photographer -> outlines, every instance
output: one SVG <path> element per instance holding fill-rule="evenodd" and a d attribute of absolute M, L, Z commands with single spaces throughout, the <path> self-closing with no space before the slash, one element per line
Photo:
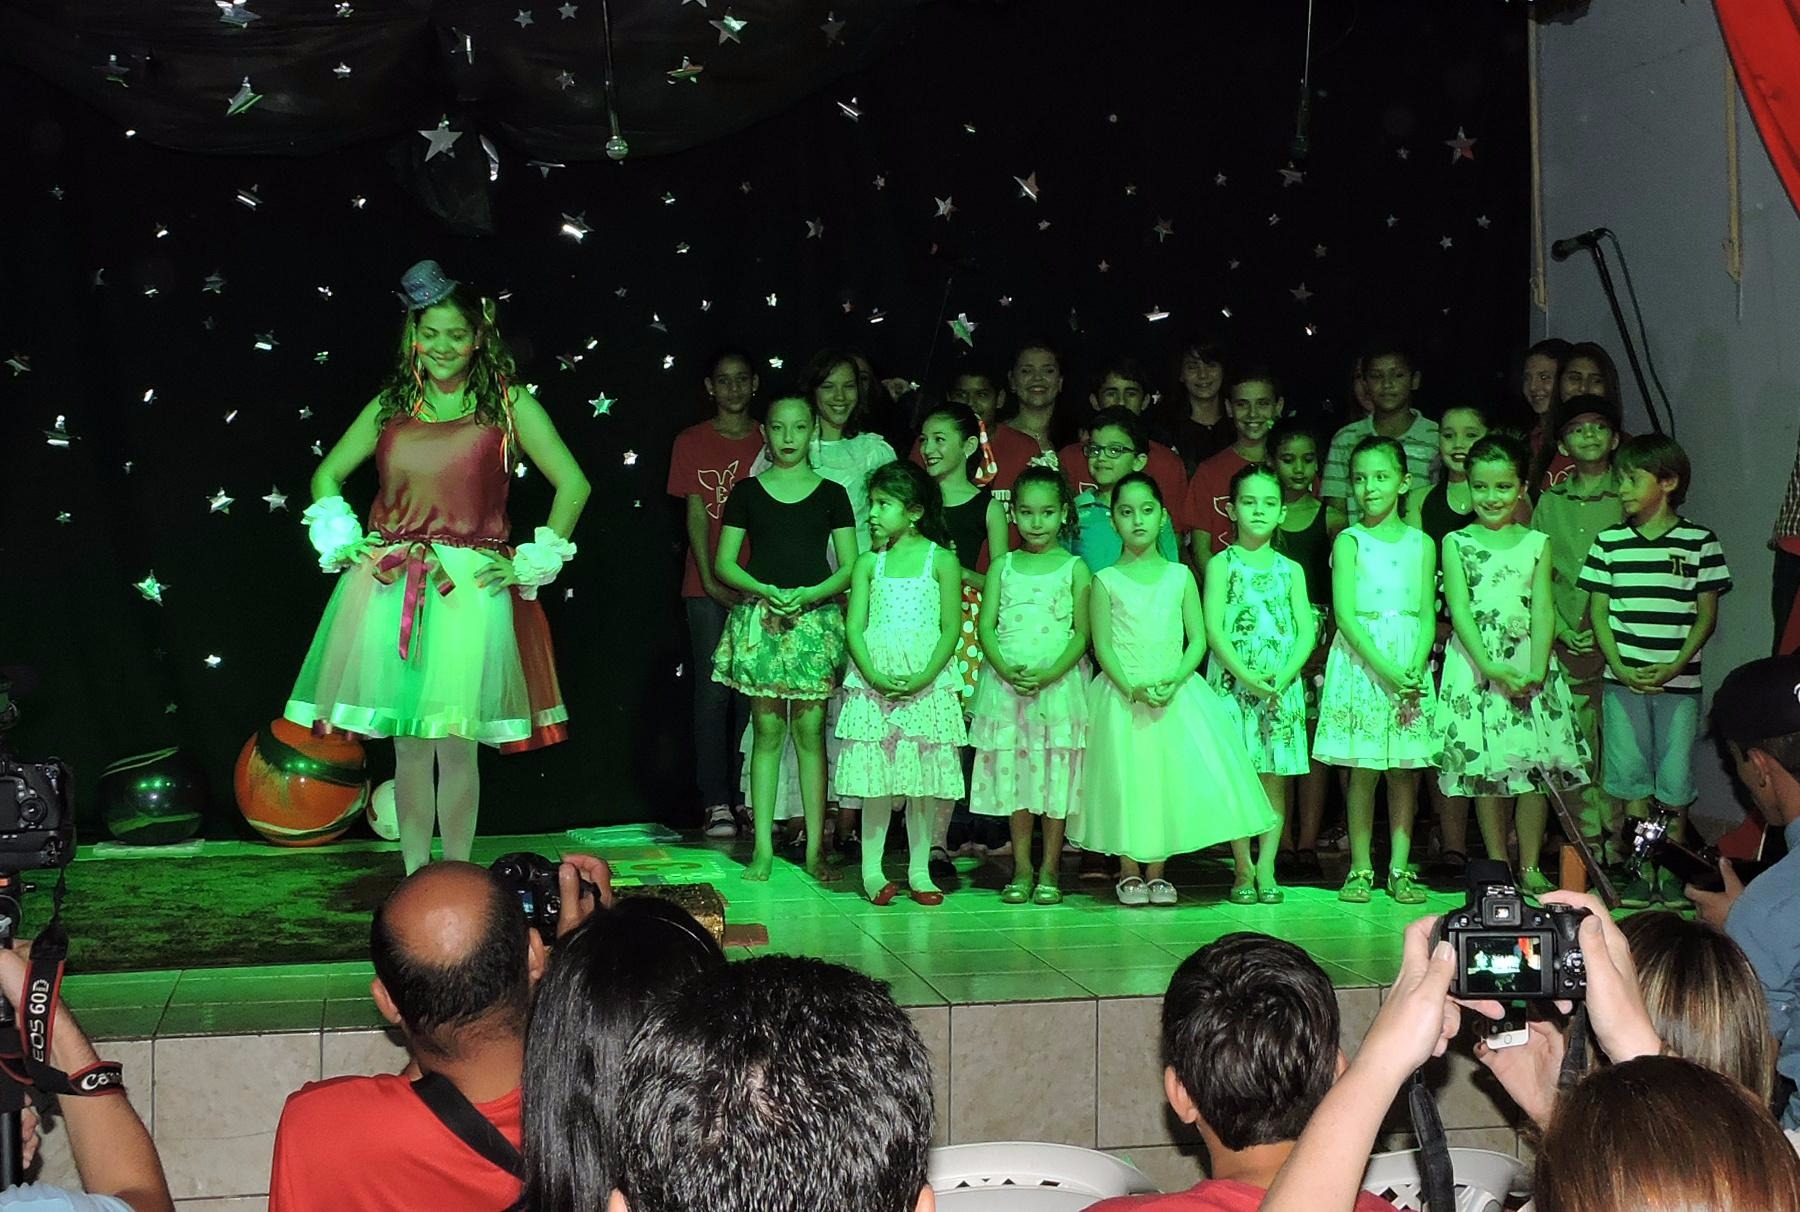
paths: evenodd
<path fill-rule="evenodd" d="M 0 1209 L 15 1208 L 42 1212 L 172 1212 L 173 1204 L 150 1134 L 120 1089 L 104 1095 L 61 1098 L 59 1105 L 68 1132 L 75 1163 L 87 1194 L 32 1184 L 0 1191 Z M 65 1073 L 75 1074 L 97 1063 L 100 1058 L 59 996 L 53 1006 L 49 1065 Z M 25 983 L 28 946 L 22 944 L 15 950 L 0 950 L 0 988 L 9 1003 L 18 1007 Z"/>
<path fill-rule="evenodd" d="M 444 861 L 424 867 L 403 880 L 376 911 L 370 932 L 375 976 L 371 992 L 379 1009 L 402 1033 L 422 1083 L 414 1086 L 409 1074 L 343 1077 L 307 1084 L 288 1099 L 277 1128 L 270 1188 L 270 1212 L 331 1208 L 339 1212 L 383 1212 L 396 1207 L 430 1207 L 439 1212 L 488 1212 L 512 1204 L 520 1195 L 521 1085 L 531 991 L 547 966 L 545 942 L 527 923 L 516 893 L 482 866 Z M 610 869 L 593 856 L 569 856 L 557 869 L 561 908 L 556 933 L 566 935 L 612 898 Z"/>

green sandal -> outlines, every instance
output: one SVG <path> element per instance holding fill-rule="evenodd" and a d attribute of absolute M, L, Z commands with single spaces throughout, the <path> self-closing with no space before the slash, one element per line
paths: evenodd
<path fill-rule="evenodd" d="M 1535 897 L 1553 890 L 1557 887 L 1536 865 L 1522 869 L 1520 873 L 1520 886 L 1523 891 Z"/>
<path fill-rule="evenodd" d="M 1228 902 L 1235 905 L 1253 905 L 1257 903 L 1257 892 L 1253 876 L 1250 880 L 1240 883 L 1235 883 L 1228 895 Z"/>
<path fill-rule="evenodd" d="M 1427 897 L 1424 891 L 1417 886 L 1410 870 L 1391 870 L 1388 877 L 1387 890 L 1396 903 L 1404 905 L 1420 905 L 1427 903 Z"/>
<path fill-rule="evenodd" d="M 1035 904 L 1044 906 L 1060 904 L 1063 900 L 1063 895 L 1058 885 L 1054 882 L 1040 881 L 1033 894 L 1032 899 Z"/>
<path fill-rule="evenodd" d="M 1022 879 L 1017 879 L 1005 885 L 1000 895 L 1001 903 L 1011 905 L 1022 905 L 1027 903 L 1031 900 L 1033 892 L 1033 881 L 1029 876 Z"/>
<path fill-rule="evenodd" d="M 1337 898 L 1342 902 L 1361 904 L 1369 903 L 1372 895 L 1373 871 L 1369 869 L 1349 871 Z"/>

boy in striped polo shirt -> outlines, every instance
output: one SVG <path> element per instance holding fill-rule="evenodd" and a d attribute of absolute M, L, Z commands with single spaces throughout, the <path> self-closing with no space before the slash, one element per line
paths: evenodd
<path fill-rule="evenodd" d="M 1598 533 L 1576 584 L 1590 593 L 1590 626 L 1606 663 L 1602 716 L 1603 785 L 1606 793 L 1626 802 L 1627 820 L 1647 818 L 1652 800 L 1677 814 L 1670 835 L 1677 838 L 1685 827 L 1685 812 L 1696 797 L 1690 760 L 1700 721 L 1700 651 L 1715 629 L 1719 595 L 1732 586 L 1716 534 L 1677 515 L 1691 478 L 1690 459 L 1674 440 L 1658 433 L 1629 438 L 1618 447 L 1614 461 L 1626 523 Z M 1678 878 L 1662 873 L 1634 880 L 1622 890 L 1622 904 L 1639 909 L 1656 900 L 1675 907 L 1687 904 Z"/>

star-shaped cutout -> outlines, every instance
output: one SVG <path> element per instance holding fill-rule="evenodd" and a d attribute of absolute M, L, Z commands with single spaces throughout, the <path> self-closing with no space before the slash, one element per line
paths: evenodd
<path fill-rule="evenodd" d="M 1039 221 L 1037 225 L 1038 230 L 1041 232 L 1047 231 L 1051 226 L 1051 221 L 1045 219 Z"/>
<path fill-rule="evenodd" d="M 746 179 L 740 182 L 739 188 L 740 192 L 746 195 L 752 191 L 752 183 Z"/>
<path fill-rule="evenodd" d="M 341 62 L 333 68 L 333 73 L 336 78 L 341 81 L 348 78 L 352 74 L 352 70 L 347 63 Z"/>
<path fill-rule="evenodd" d="M 234 408 L 223 415 L 223 423 L 228 424 L 234 422 L 240 410 Z"/>
<path fill-rule="evenodd" d="M 215 654 L 208 654 L 204 659 L 204 664 L 210 669 L 217 669 L 222 663 L 223 658 Z"/>
<path fill-rule="evenodd" d="M 699 75 L 705 70 L 704 66 L 692 63 L 689 57 L 684 55 L 680 66 L 667 72 L 670 83 L 676 83 L 684 80 L 697 84 Z"/>
<path fill-rule="evenodd" d="M 1396 149 L 1396 156 L 1403 161 L 1410 159 L 1410 148 L 1401 146 Z"/>
<path fill-rule="evenodd" d="M 146 577 L 138 582 L 133 583 L 133 587 L 140 593 L 144 599 L 159 605 L 163 605 L 163 594 L 169 588 L 166 584 L 159 582 L 153 570 L 148 573 Z"/>
<path fill-rule="evenodd" d="M 1111 267 L 1108 261 L 1102 259 L 1097 266 L 1097 272 L 1104 274 L 1109 272 Z"/>
<path fill-rule="evenodd" d="M 1453 240 L 1451 236 L 1446 235 L 1439 240 L 1440 248 L 1446 251 L 1450 250 L 1453 246 Z"/>
<path fill-rule="evenodd" d="M 1272 212 L 1268 217 L 1267 221 L 1267 225 L 1271 227 L 1277 226 L 1281 220 L 1280 214 Z"/>
<path fill-rule="evenodd" d="M 271 352 L 278 347 L 279 343 L 273 331 L 256 334 L 253 344 L 253 349 L 262 352 Z"/>
<path fill-rule="evenodd" d="M 778 370 L 783 368 L 785 363 L 783 358 L 779 356 L 771 356 L 768 360 L 770 367 Z"/>
<path fill-rule="evenodd" d="M 878 190 L 884 190 L 886 186 L 886 178 L 884 174 L 878 174 L 873 180 L 873 186 Z"/>
<path fill-rule="evenodd" d="M 253 91 L 249 77 L 242 78 L 240 88 L 228 99 L 226 116 L 234 116 L 244 113 L 262 99 L 262 95 Z"/>
<path fill-rule="evenodd" d="M 271 492 L 260 498 L 268 504 L 269 513 L 278 510 L 287 510 L 287 496 L 279 490 L 278 486 L 272 485 Z"/>
<path fill-rule="evenodd" d="M 637 453 L 632 450 L 625 450 L 622 455 L 622 461 L 625 466 L 635 466 L 637 462 Z"/>
<path fill-rule="evenodd" d="M 664 205 L 673 205 L 677 200 L 676 196 L 670 190 L 661 195 L 661 200 Z"/>
<path fill-rule="evenodd" d="M 1136 196 L 1137 188 L 1134 183 L 1127 183 L 1124 188 L 1125 195 L 1129 197 Z"/>
<path fill-rule="evenodd" d="M 1005 308 L 1011 308 L 1013 301 L 1013 297 L 1009 295 L 1004 295 L 999 297 L 997 301 L 999 306 Z"/>
<path fill-rule="evenodd" d="M 220 22 L 239 28 L 244 28 L 252 21 L 260 19 L 260 15 L 250 11 L 245 5 L 245 0 L 215 0 L 216 7 L 220 8 Z"/>
<path fill-rule="evenodd" d="M 67 511 L 62 511 L 57 514 L 55 519 L 58 524 L 69 524 L 72 520 L 72 514 Z"/>
<path fill-rule="evenodd" d="M 1160 243 L 1165 242 L 1167 238 L 1173 234 L 1173 221 L 1165 218 L 1159 218 L 1153 227 L 1153 231 L 1156 235 Z"/>
<path fill-rule="evenodd" d="M 1385 226 L 1391 229 L 1396 226 L 1399 221 L 1398 217 L 1390 213 L 1385 219 Z"/>
<path fill-rule="evenodd" d="M 60 185 L 53 185 L 48 191 L 53 198 L 59 201 L 64 198 L 65 192 Z"/>
<path fill-rule="evenodd" d="M 234 502 L 235 498 L 230 497 L 222 487 L 216 493 L 208 496 L 209 513 L 228 513 L 230 505 Z"/>
<path fill-rule="evenodd" d="M 580 243 L 591 230 L 585 219 L 585 211 L 573 216 L 566 213 L 561 214 L 560 234 Z"/>
<path fill-rule="evenodd" d="M 1227 269 L 1233 271 L 1237 270 L 1241 265 L 1241 261 L 1235 257 L 1227 260 Z"/>
<path fill-rule="evenodd" d="M 302 406 L 297 411 L 298 418 L 303 421 L 310 420 L 313 415 L 312 409 L 308 406 Z M 316 354 L 314 360 L 318 360 Z"/>
<path fill-rule="evenodd" d="M 835 103 L 842 114 L 853 121 L 858 121 L 862 115 L 863 111 L 858 104 L 856 98 L 852 97 L 847 101 L 839 101 Z"/>
<path fill-rule="evenodd" d="M 555 80 L 560 90 L 565 91 L 575 85 L 575 76 L 565 69 L 556 75 Z"/>
<path fill-rule="evenodd" d="M 1463 128 L 1459 126 L 1455 138 L 1442 141 L 1444 145 L 1452 149 L 1452 164 L 1461 159 L 1474 160 L 1473 147 L 1478 139 L 1467 136 Z"/>
<path fill-rule="evenodd" d="M 678 255 L 685 255 L 691 251 L 691 245 L 684 241 L 677 244 L 674 251 Z"/>
<path fill-rule="evenodd" d="M 954 340 L 960 341 L 972 348 L 973 342 L 973 334 L 978 326 L 977 322 L 970 320 L 965 312 L 946 322 L 952 332 Z"/>
<path fill-rule="evenodd" d="M 593 408 L 593 416 L 597 417 L 609 415 L 616 400 L 603 391 L 588 401 Z"/>
<path fill-rule="evenodd" d="M 719 31 L 718 43 L 722 45 L 727 41 L 741 44 L 740 34 L 747 25 L 747 21 L 736 18 L 728 12 L 719 19 L 708 23 Z"/>
<path fill-rule="evenodd" d="M 1214 180 L 1215 186 L 1222 186 L 1226 185 L 1228 179 L 1225 173 L 1221 172 L 1216 174 Z"/>
<path fill-rule="evenodd" d="M 1290 161 L 1286 166 L 1278 171 L 1282 179 L 1283 188 L 1304 183 L 1304 172 L 1296 169 Z"/>
<path fill-rule="evenodd" d="M 534 24 L 534 18 L 532 14 L 529 10 L 518 10 L 517 15 L 513 18 L 513 22 L 523 28 Z"/>
<path fill-rule="evenodd" d="M 766 296 L 766 305 L 771 308 L 778 306 L 778 298 L 777 294 L 773 292 Z"/>
<path fill-rule="evenodd" d="M 1026 177 L 1012 177 L 1021 190 L 1021 196 L 1036 202 L 1039 198 L 1039 188 L 1036 177 L 1035 170 Z"/>
<path fill-rule="evenodd" d="M 354 12 L 353 5 L 346 0 L 341 0 L 341 2 L 335 4 L 334 9 L 337 17 L 341 19 L 350 17 Z"/>
<path fill-rule="evenodd" d="M 440 154 L 453 152 L 454 143 L 462 136 L 462 132 L 449 129 L 447 117 L 441 117 L 438 126 L 434 129 L 423 129 L 416 132 L 426 139 L 429 145 L 425 158 L 428 161 Z"/>
<path fill-rule="evenodd" d="M 572 3 L 563 3 L 557 10 L 563 20 L 572 20 L 576 18 L 578 11 L 578 6 Z"/>
<path fill-rule="evenodd" d="M 1290 293 L 1294 299 L 1298 302 L 1304 303 L 1312 297 L 1313 293 L 1309 290 L 1303 281 L 1295 288 L 1290 288 Z"/>
<path fill-rule="evenodd" d="M 1479 216 L 1475 220 L 1476 225 L 1485 230 L 1491 225 L 1492 220 L 1488 215 L 1484 214 Z"/>
<path fill-rule="evenodd" d="M 29 356 L 16 352 L 4 363 L 13 373 L 15 377 L 31 371 Z"/>
<path fill-rule="evenodd" d="M 854 300 L 846 299 L 841 302 L 841 309 L 844 314 L 852 314 L 855 308 Z"/>
<path fill-rule="evenodd" d="M 819 27 L 823 33 L 828 45 L 833 45 L 837 43 L 846 24 L 847 23 L 836 18 L 834 12 L 828 12 L 825 22 Z"/>
<path fill-rule="evenodd" d="M 1151 310 L 1144 313 L 1145 317 L 1148 322 L 1159 322 L 1168 318 L 1172 314 L 1159 306 L 1153 306 Z"/>
<path fill-rule="evenodd" d="M 822 238 L 824 227 L 822 219 L 809 219 L 805 221 L 807 231 L 805 239 L 818 239 Z"/>
<path fill-rule="evenodd" d="M 1327 256 L 1328 252 L 1327 246 L 1321 243 L 1314 246 L 1313 251 L 1315 258 L 1321 259 Z"/>
<path fill-rule="evenodd" d="M 934 198 L 936 209 L 934 217 L 948 219 L 955 213 L 956 209 L 951 196 L 942 198 Z"/>

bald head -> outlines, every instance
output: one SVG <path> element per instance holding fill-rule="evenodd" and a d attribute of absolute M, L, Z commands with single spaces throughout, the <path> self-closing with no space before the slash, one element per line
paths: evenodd
<path fill-rule="evenodd" d="M 528 928 L 516 899 L 485 869 L 468 863 L 446 862 L 426 866 L 402 881 L 376 911 L 370 935 L 373 965 L 414 1045 L 446 1058 L 460 1055 L 467 1044 L 499 1035 L 523 1035 L 529 1000 Z"/>

